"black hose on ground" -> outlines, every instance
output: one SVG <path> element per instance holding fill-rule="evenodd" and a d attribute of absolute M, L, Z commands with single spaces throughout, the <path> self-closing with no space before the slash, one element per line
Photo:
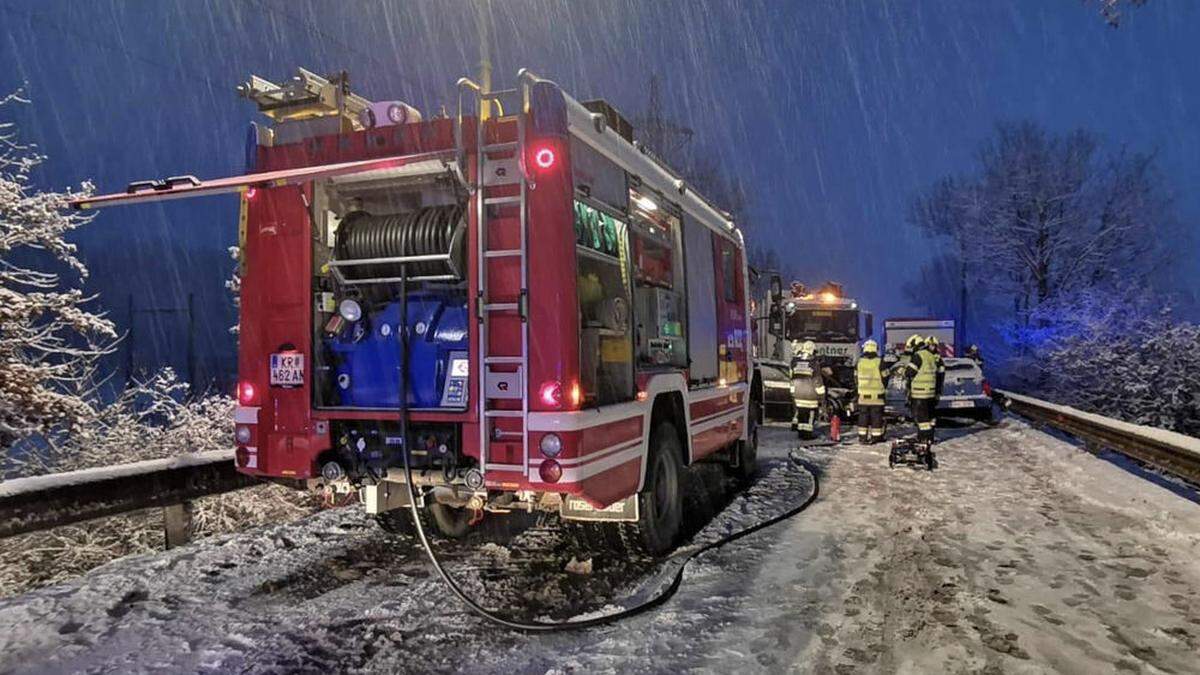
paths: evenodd
<path fill-rule="evenodd" d="M 816 474 L 809 471 L 813 481 L 813 490 L 806 500 L 796 507 L 751 527 L 684 553 L 674 573 L 671 583 L 656 596 L 642 603 L 611 614 L 585 619 L 559 622 L 523 621 L 507 617 L 486 608 L 467 595 L 445 569 L 432 548 L 419 513 L 409 454 L 407 387 L 408 371 L 407 270 L 402 264 L 400 276 L 400 360 L 399 421 L 402 441 L 401 452 L 410 512 L 418 539 L 436 572 L 451 591 L 467 608 L 485 620 L 517 631 L 543 633 L 583 629 L 606 625 L 644 613 L 663 604 L 676 594 L 681 584 L 684 572 L 688 563 L 703 553 L 716 549 L 797 515 L 814 502 L 819 494 L 819 483 Z M 794 464 L 804 467 L 794 456 L 788 456 Z M 674 556 L 666 560 L 680 559 Z"/>
<path fill-rule="evenodd" d="M 446 571 L 434 552 L 425 532 L 416 504 L 416 496 L 407 452 L 403 452 L 403 460 L 410 501 L 410 508 L 418 538 L 435 570 L 457 598 L 474 613 L 489 621 L 517 631 L 540 633 L 584 629 L 606 625 L 644 613 L 663 604 L 676 594 L 680 586 L 687 564 L 701 554 L 718 548 L 790 518 L 802 512 L 816 500 L 819 492 L 819 482 L 816 475 L 809 471 L 813 481 L 813 491 L 803 503 L 783 513 L 751 527 L 689 551 L 683 557 L 675 571 L 671 583 L 656 596 L 642 603 L 611 614 L 587 619 L 558 622 L 526 621 L 509 618 L 484 607 L 466 594 Z M 794 458 L 790 457 L 794 464 L 804 466 Z M 668 561 L 676 559 L 673 555 Z"/>

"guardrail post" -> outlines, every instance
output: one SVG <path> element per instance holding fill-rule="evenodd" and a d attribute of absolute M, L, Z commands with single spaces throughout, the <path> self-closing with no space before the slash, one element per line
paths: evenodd
<path fill-rule="evenodd" d="M 192 531 L 192 504 L 189 500 L 184 502 L 163 507 L 165 545 L 167 550 L 190 542 Z"/>

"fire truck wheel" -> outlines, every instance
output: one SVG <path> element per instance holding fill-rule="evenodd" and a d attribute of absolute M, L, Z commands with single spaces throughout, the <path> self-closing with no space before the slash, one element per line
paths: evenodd
<path fill-rule="evenodd" d="M 436 503 L 429 506 L 428 510 L 441 535 L 450 539 L 460 539 L 466 536 L 471 529 L 472 510 L 464 508 L 458 508 Z"/>
<path fill-rule="evenodd" d="M 466 509 L 458 509 L 441 504 L 433 504 L 419 510 L 423 528 L 427 536 L 432 538 L 441 537 L 453 539 L 463 538 L 470 530 L 471 513 Z M 410 511 L 407 507 L 401 507 L 376 515 L 375 519 L 380 528 L 391 534 L 416 537 L 416 530 Z"/>
<path fill-rule="evenodd" d="M 416 532 L 410 511 L 407 507 L 393 509 L 374 516 L 375 520 L 381 529 L 390 534 L 415 537 Z M 422 522 L 427 533 L 434 533 L 434 528 L 425 509 L 421 509 Z"/>
<path fill-rule="evenodd" d="M 676 428 L 669 422 L 662 422 L 657 425 L 653 433 L 644 488 L 639 494 L 639 518 L 637 522 L 627 525 L 629 536 L 627 540 L 633 548 L 654 556 L 661 555 L 673 549 L 679 534 L 682 518 L 681 459 L 682 451 Z"/>
<path fill-rule="evenodd" d="M 747 439 L 738 441 L 735 446 L 736 458 L 736 466 L 731 467 L 732 474 L 738 481 L 747 482 L 757 473 L 758 433 L 758 426 L 757 421 L 752 414 L 749 419 Z"/>

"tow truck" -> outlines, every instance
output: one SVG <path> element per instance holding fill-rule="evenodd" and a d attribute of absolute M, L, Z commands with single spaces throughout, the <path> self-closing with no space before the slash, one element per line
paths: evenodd
<path fill-rule="evenodd" d="M 811 290 L 801 282 L 793 281 L 785 292 L 781 275 L 769 274 L 767 291 L 761 302 L 756 319 L 756 353 L 763 367 L 764 393 L 770 386 L 766 379 L 767 368 L 786 371 L 790 367 L 795 343 L 811 340 L 816 346 L 815 352 L 829 376 L 827 383 L 828 397 L 832 410 L 826 413 L 844 415 L 852 411 L 855 388 L 855 367 L 859 356 L 858 343 L 873 334 L 873 315 L 861 307 L 857 299 L 847 296 L 842 285 L 831 281 Z"/>

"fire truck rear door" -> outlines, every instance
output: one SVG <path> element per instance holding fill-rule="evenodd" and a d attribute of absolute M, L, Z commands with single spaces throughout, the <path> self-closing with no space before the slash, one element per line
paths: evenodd
<path fill-rule="evenodd" d="M 245 192 L 254 188 L 265 188 L 299 184 L 323 178 L 372 172 L 378 172 L 381 178 L 390 177 L 395 173 L 426 173 L 438 170 L 439 162 L 443 168 L 449 168 L 455 157 L 455 151 L 436 152 L 378 158 L 257 173 L 201 181 L 192 176 L 177 176 L 155 181 L 139 181 L 131 183 L 124 192 L 79 199 L 70 202 L 74 209 L 93 209 L 108 206 L 159 201 L 189 197 Z"/>

